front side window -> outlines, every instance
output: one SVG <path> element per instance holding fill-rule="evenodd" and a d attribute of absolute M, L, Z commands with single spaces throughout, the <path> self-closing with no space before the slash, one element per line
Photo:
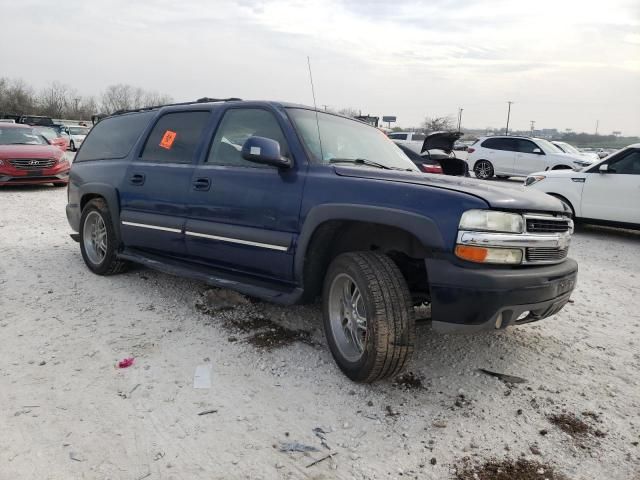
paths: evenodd
<path fill-rule="evenodd" d="M 210 115 L 209 111 L 190 111 L 184 112 L 167 113 L 160 118 L 150 133 L 141 156 L 141 160 L 162 163 L 191 163 L 202 136 L 203 130 Z"/>
<path fill-rule="evenodd" d="M 619 159 L 616 159 L 608 163 L 608 167 L 611 173 L 631 175 L 640 175 L 640 151 L 634 149 L 633 151 L 623 156 Z"/>
<path fill-rule="evenodd" d="M 298 108 L 287 109 L 298 133 L 311 155 L 311 161 L 326 163 L 333 161 L 341 161 L 357 163 L 370 162 L 375 162 L 386 168 L 404 170 L 419 171 L 412 161 L 382 132 L 376 128 L 356 121 L 325 113 Z"/>
<path fill-rule="evenodd" d="M 206 161 L 209 164 L 228 166 L 236 166 L 258 168 L 271 168 L 271 167 L 246 160 L 242 157 L 241 152 L 243 146 L 248 137 L 257 136 L 267 138 L 277 141 L 280 145 L 281 156 L 289 156 L 287 144 L 283 133 L 276 119 L 272 113 L 264 109 L 248 108 L 240 109 L 231 109 L 226 112 L 217 130 Z"/>
<path fill-rule="evenodd" d="M 517 151 L 523 153 L 533 154 L 537 154 L 542 152 L 540 148 L 534 142 L 527 140 L 519 139 L 517 145 Z M 534 151 L 538 149 L 538 152 Z"/>

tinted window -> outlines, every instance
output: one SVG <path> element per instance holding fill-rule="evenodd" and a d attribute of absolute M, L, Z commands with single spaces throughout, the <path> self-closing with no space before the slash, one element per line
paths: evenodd
<path fill-rule="evenodd" d="M 492 149 L 498 150 L 515 151 L 515 143 L 514 139 L 500 138 L 491 138 L 486 140 L 482 143 L 482 147 Z"/>
<path fill-rule="evenodd" d="M 523 153 L 534 153 L 535 148 L 536 149 L 541 150 L 534 142 L 527 140 L 522 139 L 518 139 L 517 142 L 517 151 Z"/>
<path fill-rule="evenodd" d="M 90 160 L 124 158 L 130 151 L 148 124 L 150 120 L 155 114 L 155 112 L 142 112 L 116 116 L 104 119 L 94 126 L 90 133 L 83 142 L 81 147 L 75 158 L 74 162 Z"/>
<path fill-rule="evenodd" d="M 412 136 L 412 140 L 415 141 L 424 141 L 426 137 L 424 134 L 413 134 Z"/>
<path fill-rule="evenodd" d="M 407 140 L 407 134 L 389 134 L 388 137 L 393 140 Z"/>
<path fill-rule="evenodd" d="M 204 127 L 210 115 L 208 111 L 193 111 L 189 112 L 179 112 L 165 114 L 157 121 L 148 138 L 141 156 L 142 161 L 147 161 L 167 163 L 191 163 L 201 138 Z"/>
<path fill-rule="evenodd" d="M 249 167 L 260 168 L 270 168 L 267 166 L 245 160 L 241 155 L 241 150 L 244 143 L 250 136 L 258 136 L 268 138 L 279 142 L 282 156 L 288 156 L 287 144 L 281 129 L 272 113 L 261 109 L 232 109 L 226 112 L 217 130 L 206 163 L 220 165 Z"/>
<path fill-rule="evenodd" d="M 609 168 L 614 171 L 612 173 L 620 174 L 635 175 L 640 175 L 640 151 L 634 150 L 620 159 L 609 163 Z"/>

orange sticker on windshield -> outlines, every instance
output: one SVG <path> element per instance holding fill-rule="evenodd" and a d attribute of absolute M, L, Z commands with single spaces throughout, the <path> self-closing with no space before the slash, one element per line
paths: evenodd
<path fill-rule="evenodd" d="M 167 149 L 171 149 L 174 142 L 176 138 L 177 134 L 176 132 L 170 130 L 166 130 L 159 144 L 160 147 Z"/>

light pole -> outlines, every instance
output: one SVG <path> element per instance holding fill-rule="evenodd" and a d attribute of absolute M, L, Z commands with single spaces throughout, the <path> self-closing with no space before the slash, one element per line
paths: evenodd
<path fill-rule="evenodd" d="M 464 109 L 463 108 L 459 108 L 458 111 L 458 126 L 457 131 L 460 132 L 461 130 L 461 125 L 462 113 Z"/>
<path fill-rule="evenodd" d="M 537 123 L 533 120 L 530 121 L 531 127 L 531 136 L 535 135 L 534 134 L 535 123 Z"/>
<path fill-rule="evenodd" d="M 512 103 L 515 103 L 512 101 L 508 101 L 508 110 L 506 127 L 505 131 L 505 135 L 508 135 L 509 125 L 510 115 L 510 111 Z"/>

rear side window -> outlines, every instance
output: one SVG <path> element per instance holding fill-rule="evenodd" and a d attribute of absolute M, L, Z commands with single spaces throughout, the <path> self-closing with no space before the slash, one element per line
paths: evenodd
<path fill-rule="evenodd" d="M 184 112 L 169 113 L 162 116 L 155 125 L 148 138 L 141 156 L 142 161 L 168 163 L 191 163 L 202 136 L 202 133 L 210 114 L 208 111 L 190 111 Z"/>
<path fill-rule="evenodd" d="M 122 115 L 104 119 L 94 126 L 84 141 L 73 162 L 92 160 L 125 158 L 130 151 L 156 112 L 142 112 Z"/>
<path fill-rule="evenodd" d="M 482 143 L 482 147 L 491 149 L 507 151 L 515 151 L 517 146 L 516 144 L 517 140 L 513 139 L 503 138 L 491 138 L 486 140 Z"/>

